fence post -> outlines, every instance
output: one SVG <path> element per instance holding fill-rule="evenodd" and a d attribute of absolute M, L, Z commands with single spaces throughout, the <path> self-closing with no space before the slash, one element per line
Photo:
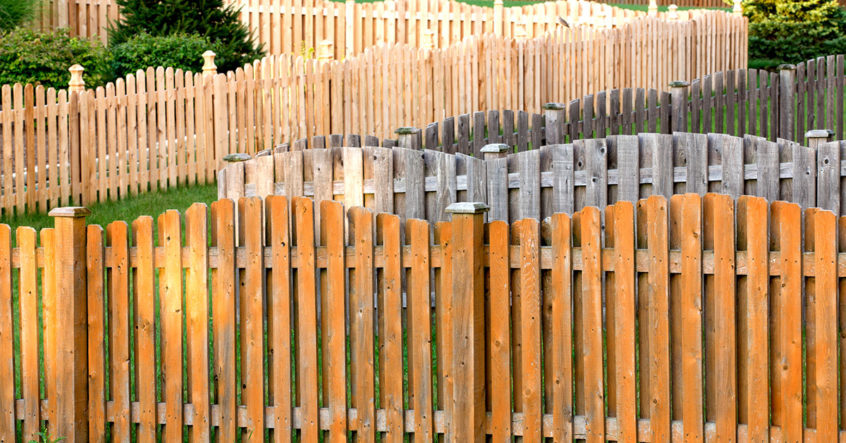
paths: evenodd
<path fill-rule="evenodd" d="M 494 34 L 497 36 L 503 36 L 504 20 L 504 4 L 503 0 L 494 0 Z"/>
<path fill-rule="evenodd" d="M 545 121 L 546 145 L 560 144 L 564 143 L 564 136 L 563 125 L 566 120 L 565 112 L 566 104 L 558 103 L 547 103 L 543 105 Z"/>
<path fill-rule="evenodd" d="M 206 50 L 202 55 L 204 60 L 204 64 L 202 68 L 203 73 L 203 77 L 213 76 L 217 74 L 217 68 L 214 62 L 215 56 L 216 58 L 216 53 L 210 50 Z"/>
<path fill-rule="evenodd" d="M 499 143 L 494 144 L 488 144 L 482 147 L 480 151 L 483 155 L 483 160 L 491 160 L 496 159 L 503 158 L 507 157 L 509 149 L 511 151 L 511 146 L 507 144 Z"/>
<path fill-rule="evenodd" d="M 418 128 L 412 127 L 400 127 L 395 132 L 398 136 L 397 145 L 402 148 L 415 149 L 415 150 L 420 149 L 422 145 L 421 132 Z"/>
<path fill-rule="evenodd" d="M 86 217 L 91 212 L 85 207 L 59 207 L 49 212 L 49 216 L 54 217 L 55 255 L 55 279 L 59 283 L 56 288 L 56 312 L 60 313 L 56 318 L 55 330 L 60 331 L 55 337 L 56 353 L 54 362 L 56 371 L 56 394 L 54 410 L 56 415 L 58 435 L 68 442 L 83 442 L 88 440 L 88 350 L 87 346 L 88 334 L 86 246 Z"/>
<path fill-rule="evenodd" d="M 318 60 L 322 62 L 331 60 L 334 56 L 334 44 L 332 40 L 321 40 L 318 44 Z"/>
<path fill-rule="evenodd" d="M 811 149 L 818 150 L 819 146 L 832 140 L 834 135 L 834 131 L 827 129 L 813 129 L 815 130 L 810 130 L 805 133 L 805 138 L 807 139 L 808 145 Z"/>
<path fill-rule="evenodd" d="M 484 425 L 486 417 L 485 388 L 484 263 L 484 215 L 489 209 L 485 203 L 460 202 L 449 205 L 446 211 L 452 215 L 453 279 L 452 283 L 453 293 L 450 301 L 452 312 L 453 355 L 452 368 L 453 379 L 452 406 L 453 416 L 448 418 L 447 441 L 472 442 L 483 442 L 485 433 Z"/>
<path fill-rule="evenodd" d="M 687 131 L 687 103 L 689 83 L 685 81 L 674 81 L 669 84 L 671 91 L 671 106 L 672 111 L 670 125 L 670 134 L 674 131 Z"/>
<path fill-rule="evenodd" d="M 355 0 L 346 0 L 345 5 L 345 21 L 344 25 L 345 39 L 345 57 L 351 57 L 354 52 L 354 31 L 356 27 L 354 22 L 355 18 Z"/>
<path fill-rule="evenodd" d="M 657 1 L 655 0 L 650 0 L 648 6 L 648 16 L 653 17 L 657 16 L 658 7 L 657 5 Z"/>
<path fill-rule="evenodd" d="M 779 87 L 778 91 L 779 101 L 778 107 L 779 117 L 779 125 L 777 137 L 783 138 L 789 140 L 794 140 L 793 136 L 794 118 L 794 105 L 795 101 L 794 97 L 795 65 L 789 64 L 784 64 L 779 66 Z"/>
<path fill-rule="evenodd" d="M 69 69 L 71 76 L 68 85 L 68 93 L 80 92 L 84 91 L 85 87 L 85 83 L 83 77 L 84 68 L 78 64 L 73 64 Z"/>
<path fill-rule="evenodd" d="M 672 4 L 668 6 L 668 14 L 667 16 L 668 20 L 678 20 L 679 18 L 678 11 L 677 13 L 678 6 L 674 4 Z"/>
<path fill-rule="evenodd" d="M 732 14 L 735 15 L 742 15 L 742 7 L 741 0 L 735 0 L 733 1 L 733 5 Z"/>

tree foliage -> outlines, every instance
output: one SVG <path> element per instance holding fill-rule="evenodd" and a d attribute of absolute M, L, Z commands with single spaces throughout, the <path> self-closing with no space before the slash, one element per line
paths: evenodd
<path fill-rule="evenodd" d="M 231 5 L 225 6 L 222 0 L 117 0 L 117 4 L 121 8 L 122 18 L 119 22 L 111 24 L 109 30 L 109 46 L 119 45 L 128 41 L 134 36 L 142 34 L 159 37 L 174 35 L 199 35 L 215 46 L 217 55 L 215 62 L 221 72 L 232 70 L 263 56 L 263 50 L 255 41 L 250 31 L 239 19 L 240 11 Z"/>

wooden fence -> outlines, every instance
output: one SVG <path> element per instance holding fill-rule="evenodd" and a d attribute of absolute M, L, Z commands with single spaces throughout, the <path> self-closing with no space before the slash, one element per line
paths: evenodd
<path fill-rule="evenodd" d="M 207 77 L 163 68 L 148 69 L 104 87 L 77 93 L 17 85 L 0 87 L 0 146 L 2 150 L 2 208 L 34 211 L 76 202 L 85 204 L 183 184 L 212 182 L 225 154 L 236 152 L 252 153 L 277 144 L 330 133 L 391 135 L 396 127 L 426 124 L 439 118 L 489 108 L 540 110 L 541 103 L 566 99 L 597 88 L 674 78 L 680 74 L 667 68 L 675 61 L 687 74 L 711 65 L 686 64 L 696 56 L 664 57 L 668 64 L 652 64 L 656 59 L 637 56 L 646 48 L 670 48 L 689 41 L 681 31 L 694 25 L 647 19 L 617 29 L 601 31 L 572 30 L 521 42 L 495 37 L 473 38 L 448 49 L 420 50 L 405 46 L 372 48 L 364 54 L 344 61 L 316 61 L 288 55 L 267 58 L 231 73 Z M 695 46 L 716 58 L 712 65 L 725 68 L 746 62 L 737 48 L 745 38 L 723 36 L 715 47 Z M 626 39 L 642 28 L 654 31 L 664 29 L 668 34 L 650 34 L 654 40 Z"/>
<path fill-rule="evenodd" d="M 374 211 L 397 214 L 403 219 L 425 219 L 432 223 L 449 220 L 447 208 L 455 202 L 484 202 L 491 207 L 486 219 L 513 222 L 525 218 L 545 219 L 556 213 L 571 214 L 587 206 L 603 207 L 618 201 L 635 201 L 655 194 L 670 198 L 673 194 L 718 192 L 732 196 L 750 195 L 797 203 L 803 208 L 818 207 L 846 215 L 846 156 L 846 141 L 827 142 L 815 140 L 811 149 L 782 139 L 777 143 L 756 136 L 736 137 L 720 134 L 676 133 L 671 135 L 646 133 L 576 141 L 570 144 L 554 144 L 516 153 L 509 147 L 500 152 L 485 152 L 484 157 L 396 147 L 341 147 L 277 152 L 226 166 L 218 174 L 218 197 L 237 200 L 245 196 L 285 195 L 289 198 L 307 196 L 319 200 L 338 200 L 348 207 L 364 206 Z"/>
<path fill-rule="evenodd" d="M 447 441 L 522 436 L 524 440 L 653 441 L 835 441 L 842 436 L 844 348 L 838 347 L 846 261 L 845 220 L 825 211 L 751 197 L 687 194 L 614 204 L 603 211 L 586 207 L 572 216 L 557 214 L 542 223 L 535 219 L 484 224 L 478 205 L 454 205 L 451 222 L 406 221 L 403 232 L 398 216 L 349 210 L 346 242 L 343 205 L 325 200 L 316 210 L 308 198 L 255 198 L 214 202 L 209 216 L 205 205 L 195 204 L 183 216 L 175 211 L 127 222 L 86 226 L 84 209 L 57 209 L 55 229 L 36 230 L 20 226 L 13 248 L 9 226 L 0 227 L 0 431 L 3 441 L 28 441 L 46 421 L 52 435 L 76 441 L 128 438 L 208 441 L 212 432 L 224 442 L 237 436 L 316 442 L 321 437 L 402 440 L 406 434 L 427 441 L 444 434 Z M 315 215 L 325 228 L 318 237 L 312 224 Z"/>
<path fill-rule="evenodd" d="M 318 49 L 322 41 L 332 42 L 334 57 L 340 59 L 361 53 L 368 47 L 378 44 L 407 44 L 414 47 L 442 48 L 461 41 L 470 36 L 492 33 L 505 37 L 535 38 L 558 27 L 558 17 L 565 17 L 572 26 L 614 27 L 646 14 L 642 12 L 610 6 L 606 4 L 580 0 L 559 1 L 518 7 L 483 7 L 447 0 L 391 0 L 368 3 L 340 2 L 325 0 L 228 0 L 224 3 L 241 9 L 241 18 L 270 55 L 297 54 Z M 43 8 L 31 25 L 38 29 L 69 28 L 72 35 L 98 39 L 107 44 L 107 26 L 119 18 L 119 9 L 113 0 L 43 0 Z M 673 17 L 685 21 L 700 12 L 679 10 Z M 661 18 L 669 16 L 665 13 L 657 13 Z"/>

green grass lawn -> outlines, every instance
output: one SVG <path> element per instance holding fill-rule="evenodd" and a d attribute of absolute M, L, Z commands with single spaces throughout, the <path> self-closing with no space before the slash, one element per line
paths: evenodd
<path fill-rule="evenodd" d="M 130 223 L 137 218 L 144 215 L 149 215 L 155 217 L 167 210 L 172 209 L 178 210 L 182 213 L 195 202 L 203 202 L 209 205 L 217 199 L 217 184 L 199 186 L 174 188 L 160 192 L 149 192 L 133 197 L 118 201 L 111 201 L 90 205 L 91 214 L 87 219 L 87 224 L 99 224 L 104 228 L 113 221 L 122 220 Z M 53 227 L 54 222 L 47 214 L 39 213 L 12 217 L 6 216 L 0 217 L 0 223 L 9 225 L 14 233 L 15 229 L 20 226 L 29 226 L 39 230 L 43 228 Z"/>

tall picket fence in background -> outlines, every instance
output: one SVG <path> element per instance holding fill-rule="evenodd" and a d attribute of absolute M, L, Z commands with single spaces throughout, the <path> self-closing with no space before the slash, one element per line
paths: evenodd
<path fill-rule="evenodd" d="M 484 109 L 524 109 L 538 113 L 545 102 L 571 100 L 587 92 L 643 82 L 654 86 L 710 68 L 726 69 L 745 65 L 745 35 L 724 35 L 716 41 L 696 31 L 700 25 L 720 24 L 717 16 L 706 15 L 692 22 L 671 22 L 648 18 L 612 30 L 594 31 L 579 29 L 555 32 L 546 37 L 522 41 L 490 36 L 469 39 L 446 49 L 423 50 L 403 45 L 376 47 L 348 60 L 316 60 L 288 55 L 267 58 L 230 73 L 206 76 L 152 67 L 102 88 L 72 94 L 30 85 L 5 85 L 0 88 L 0 147 L 2 151 L 2 208 L 19 212 L 46 209 L 70 203 L 87 204 L 185 184 L 212 183 L 227 153 L 249 153 L 321 134 L 373 134 L 387 139 L 399 126 L 421 126 L 441 118 Z M 681 55 L 667 58 L 667 64 L 653 64 L 663 52 Z M 692 52 L 673 49 L 684 46 Z"/>
<path fill-rule="evenodd" d="M 279 197 L 220 200 L 210 207 L 197 203 L 182 215 L 176 211 L 102 226 L 86 225 L 84 208 L 62 208 L 53 213 L 57 226 L 40 232 L 20 226 L 13 246 L 8 226 L 0 226 L 0 401 L 0 438 L 8 442 L 35 439 L 45 420 L 51 435 L 71 441 L 126 440 L 209 441 L 212 433 L 225 442 L 243 436 L 314 442 L 321 438 L 402 439 L 464 441 L 487 434 L 500 442 L 511 438 L 604 441 L 837 441 L 841 432 L 846 354 L 838 332 L 846 297 L 846 220 L 826 211 L 752 197 L 688 194 L 583 209 L 571 216 L 557 213 L 547 221 L 483 222 L 483 208 L 472 204 L 452 206 L 452 220 L 435 224 L 354 208 L 346 213 L 339 202 Z"/>
<path fill-rule="evenodd" d="M 301 54 L 318 50 L 322 41 L 331 41 L 333 57 L 340 59 L 361 53 L 368 47 L 379 44 L 407 44 L 414 47 L 442 48 L 461 41 L 470 36 L 491 33 L 506 37 L 535 38 L 559 27 L 558 18 L 563 17 L 573 26 L 588 26 L 602 28 L 617 27 L 647 13 L 581 0 L 558 1 L 517 7 L 483 7 L 447 0 L 392 0 L 363 3 L 322 0 L 228 0 L 224 3 L 241 9 L 241 18 L 270 55 L 287 54 Z M 41 9 L 31 24 L 36 29 L 47 30 L 69 28 L 71 35 L 92 38 L 107 43 L 107 26 L 119 19 L 120 13 L 114 0 L 43 0 Z M 686 20 L 697 15 L 699 11 L 678 11 L 672 18 Z M 671 17 L 665 13 L 657 13 L 662 18 Z"/>

